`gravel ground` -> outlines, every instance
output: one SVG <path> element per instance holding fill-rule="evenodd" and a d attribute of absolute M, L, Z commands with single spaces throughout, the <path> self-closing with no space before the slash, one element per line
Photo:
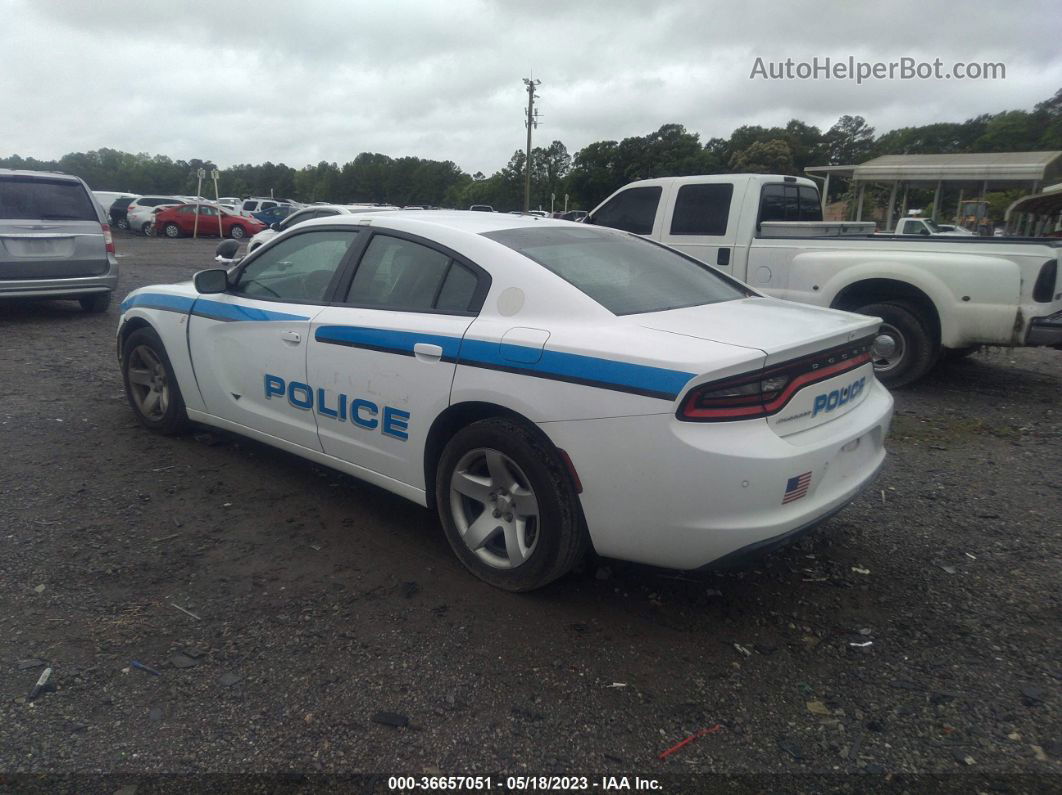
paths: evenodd
<path fill-rule="evenodd" d="M 104 774 L 102 792 L 142 775 L 264 772 L 489 775 L 592 775 L 590 789 L 601 789 L 600 775 L 655 777 L 672 789 L 697 788 L 711 774 L 764 774 L 768 788 L 788 788 L 793 773 L 860 790 L 904 781 L 973 790 L 1047 791 L 1062 784 L 1062 658 L 1059 575 L 1062 353 L 1048 350 L 994 351 L 950 364 L 915 388 L 899 393 L 888 462 L 875 487 L 807 538 L 745 571 L 698 577 L 599 560 L 541 592 L 519 596 L 493 590 L 460 568 L 432 514 L 393 495 L 255 443 L 213 432 L 159 439 L 138 427 L 124 397 L 113 345 L 117 306 L 101 317 L 83 314 L 72 302 L 0 305 L 0 450 L 0 788 L 29 786 L 18 774 Z M 210 265 L 214 242 L 121 237 L 122 294 L 143 284 L 181 280 Z M 57 690 L 27 699 L 46 662 Z M 660 761 L 658 754 L 704 728 L 712 730 Z M 381 712 L 398 713 L 408 726 L 379 723 Z"/>

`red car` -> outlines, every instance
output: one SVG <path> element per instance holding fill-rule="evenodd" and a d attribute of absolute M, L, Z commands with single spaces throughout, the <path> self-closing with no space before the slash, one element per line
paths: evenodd
<path fill-rule="evenodd" d="M 155 215 L 154 226 L 157 234 L 172 238 L 193 234 L 196 229 L 197 209 L 198 207 L 198 236 L 217 236 L 219 232 L 219 215 L 221 222 L 221 232 L 222 236 L 240 239 L 253 235 L 267 228 L 265 224 L 255 219 L 232 214 L 211 205 L 184 204 L 162 208 Z"/>

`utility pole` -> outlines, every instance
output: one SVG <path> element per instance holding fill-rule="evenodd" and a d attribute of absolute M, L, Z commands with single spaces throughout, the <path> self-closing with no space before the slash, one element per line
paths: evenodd
<path fill-rule="evenodd" d="M 534 101 L 538 97 L 534 90 L 542 81 L 531 78 L 523 78 L 528 95 L 527 116 L 525 122 L 527 129 L 527 142 L 525 168 L 526 167 L 525 184 L 524 211 L 530 210 L 530 195 L 532 160 L 532 128 L 537 128 L 539 115 L 534 108 Z"/>

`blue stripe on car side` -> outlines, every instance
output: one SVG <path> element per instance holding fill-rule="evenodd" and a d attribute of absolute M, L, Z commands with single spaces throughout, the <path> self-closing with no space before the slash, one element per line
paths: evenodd
<path fill-rule="evenodd" d="M 517 370 L 527 374 L 631 392 L 664 399 L 674 399 L 694 374 L 662 368 L 577 354 L 543 350 L 538 361 L 529 361 L 531 356 L 525 355 L 518 359 L 503 356 L 500 344 L 466 339 L 462 344 L 459 359 L 460 363 Z M 538 349 L 506 345 L 505 349 L 514 347 L 538 353 Z"/>
<path fill-rule="evenodd" d="M 309 320 L 308 316 L 280 312 L 245 306 L 214 301 L 208 299 L 198 298 L 192 310 L 192 314 L 218 320 L 235 321 L 258 321 Z"/>
<path fill-rule="evenodd" d="M 316 330 L 315 339 L 321 342 L 358 347 L 411 356 L 417 342 L 436 344 L 443 348 L 443 358 L 460 364 L 626 392 L 667 400 L 674 400 L 694 374 L 650 366 L 529 347 L 428 334 L 361 327 L 323 326 Z"/>
<path fill-rule="evenodd" d="M 320 326 L 315 333 L 315 337 L 318 341 L 355 347 L 362 347 L 405 355 L 413 355 L 413 346 L 418 343 L 438 344 L 443 350 L 443 358 L 449 361 L 456 360 L 461 344 L 460 338 L 422 333 L 397 331 L 364 327 L 332 326 Z"/>
<path fill-rule="evenodd" d="M 120 307 L 123 313 L 134 307 L 140 307 L 187 313 L 195 303 L 195 299 L 187 297 L 166 294 L 144 293 L 123 300 Z"/>
<path fill-rule="evenodd" d="M 206 318 L 229 321 L 260 321 L 309 320 L 309 316 L 298 315 L 214 301 L 208 299 L 152 293 L 143 293 L 124 300 L 120 306 L 123 313 L 134 307 L 150 308 L 183 313 L 189 313 Z"/>

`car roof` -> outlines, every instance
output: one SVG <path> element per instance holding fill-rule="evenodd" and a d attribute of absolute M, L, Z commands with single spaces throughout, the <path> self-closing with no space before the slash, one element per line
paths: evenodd
<path fill-rule="evenodd" d="M 388 220 L 399 221 L 403 228 L 411 229 L 415 226 L 427 232 L 432 227 L 439 227 L 471 234 L 479 234 L 510 229 L 549 225 L 565 228 L 572 228 L 572 222 L 533 216 L 520 216 L 503 213 L 487 213 L 458 210 L 375 210 L 363 216 L 355 210 L 348 215 L 334 216 L 302 222 L 306 225 L 325 225 L 338 223 L 359 224 L 365 221 L 373 224 Z"/>
<path fill-rule="evenodd" d="M 15 169 L 0 168 L 0 175 L 7 176 L 37 177 L 51 179 L 61 179 L 76 182 L 81 182 L 80 178 L 73 175 L 67 174 L 60 172 L 42 171 Z"/>

